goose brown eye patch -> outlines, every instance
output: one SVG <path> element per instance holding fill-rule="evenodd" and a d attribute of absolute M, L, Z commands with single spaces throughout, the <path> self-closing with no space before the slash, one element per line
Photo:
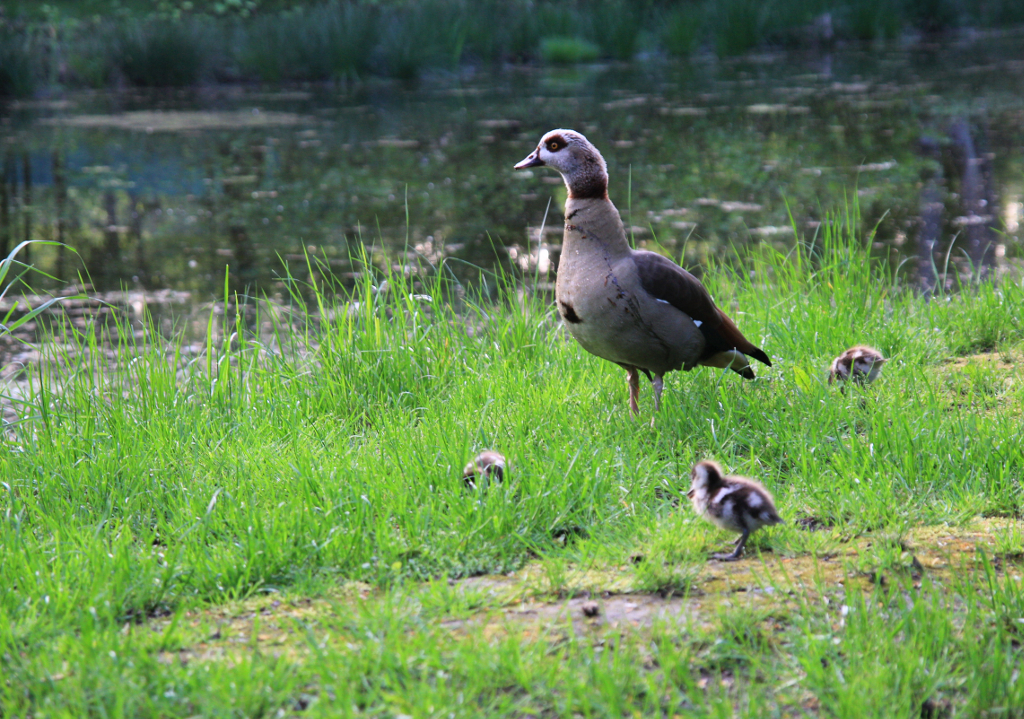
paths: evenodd
<path fill-rule="evenodd" d="M 548 150 L 551 152 L 556 152 L 563 148 L 566 144 L 563 139 L 559 138 L 554 138 L 549 140 L 547 144 Z"/>

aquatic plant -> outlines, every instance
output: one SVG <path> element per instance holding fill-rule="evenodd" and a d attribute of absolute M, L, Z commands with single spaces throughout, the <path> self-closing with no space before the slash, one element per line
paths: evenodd
<path fill-rule="evenodd" d="M 74 50 L 67 53 L 67 66 L 70 83 L 91 88 L 102 88 L 110 85 L 115 75 L 118 59 L 115 47 L 118 40 L 115 28 L 110 21 L 97 21 L 91 20 L 82 22 L 67 30 L 74 38 L 68 42 L 69 48 Z"/>
<path fill-rule="evenodd" d="M 958 25 L 961 17 L 961 3 L 956 0 L 903 0 L 902 9 L 909 21 L 915 26 L 926 32 L 939 32 L 949 29 Z"/>
<path fill-rule="evenodd" d="M 116 27 L 112 46 L 115 67 L 134 85 L 153 87 L 178 87 L 190 85 L 198 81 L 202 75 L 206 63 L 213 55 L 209 36 L 210 26 L 197 20 L 167 21 L 135 19 Z"/>
<path fill-rule="evenodd" d="M 540 45 L 540 56 L 545 62 L 555 64 L 567 64 L 585 62 L 591 62 L 598 59 L 600 55 L 600 47 L 585 39 L 576 37 L 554 36 L 542 38 Z"/>
<path fill-rule="evenodd" d="M 33 60 L 31 38 L 25 34 L 6 28 L 0 27 L 0 97 L 24 97 L 32 94 L 36 80 L 33 70 Z"/>
<path fill-rule="evenodd" d="M 626 0 L 599 0 L 588 8 L 592 36 L 604 56 L 623 61 L 631 60 L 638 50 L 639 38 L 645 19 L 639 3 Z"/>
<path fill-rule="evenodd" d="M 266 82 L 286 80 L 323 80 L 361 76 L 368 69 L 372 50 L 378 39 L 378 12 L 376 8 L 348 3 L 334 2 L 286 13 L 260 16 L 248 23 L 237 25 L 238 64 L 244 75 L 253 75 Z"/>
<path fill-rule="evenodd" d="M 760 0 L 723 0 L 714 6 L 711 12 L 712 18 L 708 26 L 712 29 L 714 46 L 718 54 L 726 56 L 737 55 L 751 50 L 765 39 L 765 20 L 768 9 L 765 3 Z"/>
<path fill-rule="evenodd" d="M 904 15 L 887 0 L 852 0 L 846 8 L 842 16 L 844 34 L 858 40 L 886 40 L 896 38 L 901 30 Z"/>
<path fill-rule="evenodd" d="M 535 57 L 538 31 L 541 21 L 537 12 L 526 12 L 523 6 L 527 4 L 526 0 L 481 0 L 477 2 L 466 2 L 461 5 L 460 15 L 465 25 L 465 57 L 492 63 L 513 60 L 522 61 Z"/>
<path fill-rule="evenodd" d="M 146 86 L 177 86 L 193 83 L 205 75 L 224 80 L 255 77 L 265 81 L 326 79 L 367 75 L 369 71 L 409 79 L 431 68 L 450 70 L 461 62 L 543 61 L 565 63 L 590 61 L 594 53 L 584 45 L 549 40 L 562 37 L 596 44 L 599 57 L 627 60 L 635 56 L 642 42 L 657 42 L 671 55 L 685 57 L 706 40 L 720 56 L 736 55 L 766 44 L 800 46 L 835 37 L 869 40 L 894 38 L 904 26 L 935 32 L 972 24 L 995 26 L 1024 22 L 1024 5 L 1010 0 L 974 4 L 951 0 L 909 0 L 895 4 L 871 0 L 680 0 L 676 2 L 635 2 L 624 0 L 562 3 L 551 0 L 425 0 L 421 2 L 359 2 L 355 0 L 311 0 L 300 3 L 246 0 L 228 4 L 216 1 L 162 1 L 154 7 L 140 2 L 106 15 L 97 23 L 95 14 L 84 14 L 80 4 L 17 4 L 15 13 L 32 21 L 5 25 L 6 40 L 1 51 L 9 55 L 0 66 L 0 93 L 24 92 L 45 73 L 49 82 L 66 81 L 98 87 L 110 82 L 113 67 L 130 83 Z M 23 58 L 34 32 L 46 38 L 53 51 L 37 54 L 62 58 L 71 73 L 41 72 Z"/>
<path fill-rule="evenodd" d="M 658 37 L 663 48 L 671 55 L 679 57 L 688 57 L 698 48 L 703 28 L 703 6 L 695 3 L 686 3 L 670 9 L 663 10 L 659 25 Z"/>
<path fill-rule="evenodd" d="M 979 7 L 973 8 L 974 12 L 972 16 L 975 21 L 987 26 L 1003 26 L 1024 23 L 1024 4 L 1015 0 L 992 0 L 983 4 Z"/>
<path fill-rule="evenodd" d="M 378 63 L 384 73 L 403 80 L 415 80 L 426 68 L 433 67 L 449 69 L 457 65 L 461 59 L 465 46 L 468 24 L 452 4 L 436 0 L 415 4 L 405 8 L 391 8 L 383 13 L 378 45 L 375 51 Z"/>

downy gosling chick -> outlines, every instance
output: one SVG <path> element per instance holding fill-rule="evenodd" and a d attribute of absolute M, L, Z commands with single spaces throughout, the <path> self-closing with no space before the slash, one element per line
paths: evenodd
<path fill-rule="evenodd" d="M 833 361 L 830 367 L 829 380 L 830 385 L 837 380 L 842 381 L 852 380 L 859 383 L 866 384 L 873 382 L 879 375 L 884 365 L 887 361 L 879 350 L 868 346 L 858 345 L 848 349 Z"/>
<path fill-rule="evenodd" d="M 669 259 L 655 252 L 631 250 L 619 213 L 607 195 L 608 171 L 602 155 L 582 134 L 565 128 L 547 132 L 531 154 L 514 166 L 518 170 L 546 165 L 560 173 L 568 190 L 563 245 L 556 280 L 556 305 L 567 329 L 586 351 L 622 366 L 627 372 L 630 411 L 638 414 L 639 375 L 642 371 L 653 383 L 655 412 L 659 409 L 665 373 L 677 370 L 688 371 L 699 365 L 730 369 L 747 379 L 755 378 L 748 355 L 771 367 L 770 357 L 746 339 L 730 318 L 718 308 L 702 282 Z"/>
<path fill-rule="evenodd" d="M 506 467 L 506 461 L 504 456 L 494 450 L 484 450 L 474 460 L 465 466 L 463 473 L 463 480 L 468 487 L 476 488 L 478 479 L 486 478 L 497 483 L 502 482 Z"/>
<path fill-rule="evenodd" d="M 754 480 L 745 477 L 724 475 L 721 467 L 713 461 L 701 461 L 695 465 L 691 473 L 691 488 L 687 494 L 696 512 L 720 528 L 741 534 L 732 553 L 716 553 L 712 557 L 726 561 L 734 561 L 740 558 L 750 534 L 762 527 L 783 523 L 776 510 L 773 497 L 764 486 Z"/>

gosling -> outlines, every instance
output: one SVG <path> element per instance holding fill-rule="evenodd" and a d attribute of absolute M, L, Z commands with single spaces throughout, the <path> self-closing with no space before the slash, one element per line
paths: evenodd
<path fill-rule="evenodd" d="M 880 374 L 884 364 L 888 361 L 878 349 L 864 345 L 857 345 L 846 350 L 831 363 L 829 374 L 829 383 L 831 384 L 837 380 L 843 382 L 850 380 L 862 384 L 868 384 L 874 381 Z"/>
<path fill-rule="evenodd" d="M 765 487 L 756 481 L 745 477 L 724 475 L 721 467 L 713 461 L 701 461 L 696 464 L 691 473 L 691 488 L 687 494 L 696 512 L 720 528 L 741 534 L 732 553 L 716 553 L 712 557 L 725 561 L 734 561 L 740 558 L 750 534 L 764 526 L 770 526 L 783 522 L 775 507 L 773 497 Z"/>
<path fill-rule="evenodd" d="M 506 460 L 504 456 L 494 450 L 484 450 L 471 462 L 466 465 L 463 471 L 463 479 L 467 487 L 476 488 L 478 479 L 486 478 L 495 482 L 500 483 L 503 479 L 506 468 Z"/>

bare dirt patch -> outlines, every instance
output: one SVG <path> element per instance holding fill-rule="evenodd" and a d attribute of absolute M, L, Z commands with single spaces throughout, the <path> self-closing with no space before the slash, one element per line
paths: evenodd
<path fill-rule="evenodd" d="M 449 615 L 428 608 L 429 585 L 412 585 L 393 591 L 390 600 L 425 620 L 417 625 L 425 631 L 443 631 L 459 636 L 482 630 L 484 637 L 495 638 L 511 634 L 541 638 L 552 633 L 599 636 L 609 631 L 642 630 L 656 623 L 673 622 L 692 627 L 710 627 L 722 611 L 749 610 L 760 616 L 785 615 L 809 601 L 829 603 L 854 587 L 868 592 L 874 585 L 890 583 L 918 589 L 924 580 L 939 585 L 950 584 L 954 574 L 978 567 L 982 550 L 1006 576 L 1019 580 L 1024 565 L 1021 521 L 1001 518 L 979 518 L 964 526 L 945 525 L 915 528 L 899 537 L 884 533 L 868 535 L 840 544 L 830 553 L 787 556 L 782 552 L 753 554 L 738 562 L 708 561 L 684 596 L 633 591 L 633 565 L 586 570 L 571 578 L 571 590 L 560 596 L 540 586 L 537 579 L 545 571 L 536 563 L 510 575 L 474 577 L 447 584 L 452 596 L 473 596 L 478 607 Z M 352 583 L 339 588 L 332 596 L 317 598 L 271 596 L 150 622 L 151 630 L 166 634 L 176 622 L 181 633 L 177 648 L 161 652 L 161 662 L 228 661 L 254 651 L 301 660 L 321 642 L 336 646 L 361 639 L 346 636 L 341 616 L 350 609 L 372 609 L 371 603 L 388 601 L 386 593 L 364 584 Z"/>

